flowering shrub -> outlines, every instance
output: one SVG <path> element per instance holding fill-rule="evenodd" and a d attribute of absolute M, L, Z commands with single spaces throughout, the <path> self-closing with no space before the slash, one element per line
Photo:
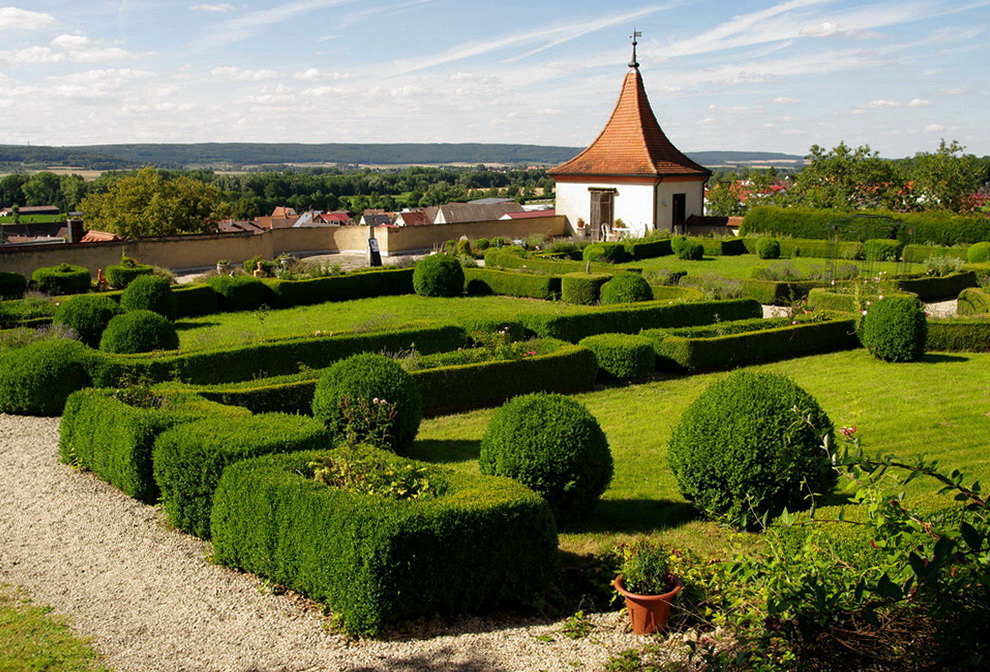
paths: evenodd
<path fill-rule="evenodd" d="M 340 449 L 308 464 L 314 480 L 329 486 L 357 494 L 375 495 L 395 499 L 431 499 L 445 492 L 445 483 L 441 471 L 437 468 L 410 462 L 392 462 L 384 460 L 372 451 L 357 449 Z"/>

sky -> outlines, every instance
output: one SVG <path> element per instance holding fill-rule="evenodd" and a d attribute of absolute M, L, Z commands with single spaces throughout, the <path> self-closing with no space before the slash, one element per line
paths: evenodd
<path fill-rule="evenodd" d="M 473 142 L 587 146 L 601 130 L 613 108 L 631 56 L 630 34 L 640 30 L 638 61 L 655 113 L 668 136 L 682 151 L 735 150 L 807 154 L 810 146 L 867 145 L 890 159 L 937 149 L 941 139 L 958 140 L 971 154 L 990 155 L 990 97 L 986 65 L 990 62 L 990 0 L 669 0 L 665 2 L 562 0 L 255 0 L 224 2 L 159 0 L 23 0 L 21 5 L 0 7 L 0 144 L 67 145 L 162 142 Z"/>

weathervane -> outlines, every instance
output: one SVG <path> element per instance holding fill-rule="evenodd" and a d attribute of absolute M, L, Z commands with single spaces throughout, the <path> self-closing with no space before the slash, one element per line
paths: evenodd
<path fill-rule="evenodd" d="M 634 26 L 634 31 L 631 37 L 633 50 L 632 55 L 632 59 L 629 64 L 629 67 L 634 68 L 638 68 L 639 64 L 637 60 L 636 52 L 636 48 L 638 43 L 637 38 L 642 36 L 641 32 L 635 30 Z"/>

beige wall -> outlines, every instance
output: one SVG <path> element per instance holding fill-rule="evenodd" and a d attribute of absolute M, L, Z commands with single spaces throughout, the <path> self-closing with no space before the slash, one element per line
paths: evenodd
<path fill-rule="evenodd" d="M 259 234 L 244 233 L 165 237 L 113 242 L 22 246 L 0 246 L 0 271 L 16 272 L 29 277 L 35 269 L 65 262 L 89 268 L 95 278 L 96 270 L 119 262 L 122 254 L 145 263 L 172 269 L 206 268 L 212 266 L 221 258 L 238 263 L 258 255 L 271 259 L 283 253 L 298 254 L 346 252 L 367 253 L 369 228 L 356 226 L 276 229 Z M 436 244 L 465 235 L 472 239 L 500 236 L 519 239 L 533 233 L 566 234 L 563 216 L 514 220 L 502 220 L 464 224 L 449 224 L 385 229 L 377 227 L 375 234 L 384 256 L 431 249 Z"/>

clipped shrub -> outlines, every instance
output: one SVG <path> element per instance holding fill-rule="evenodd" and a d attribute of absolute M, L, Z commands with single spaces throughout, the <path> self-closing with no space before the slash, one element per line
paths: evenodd
<path fill-rule="evenodd" d="M 10 352 L 0 358 L 0 412 L 24 415 L 53 416 L 61 415 L 66 400 L 71 393 L 90 384 L 91 379 L 86 366 L 92 352 L 79 341 L 57 339 L 38 341 Z"/>
<path fill-rule="evenodd" d="M 673 254 L 673 250 L 671 244 L 671 239 L 667 238 L 659 238 L 657 239 L 651 239 L 627 241 L 623 243 L 626 250 L 632 259 L 637 260 L 652 258 Z"/>
<path fill-rule="evenodd" d="M 668 450 L 668 459 L 682 493 L 709 517 L 722 519 L 739 528 L 753 528 L 787 509 L 793 511 L 807 507 L 810 493 L 820 494 L 830 491 L 837 478 L 821 445 L 823 437 L 832 433 L 832 423 L 813 397 L 784 375 L 738 371 L 710 385 L 684 413 L 674 430 Z"/>
<path fill-rule="evenodd" d="M 990 291 L 979 288 L 966 288 L 959 295 L 957 303 L 957 314 L 962 315 L 979 315 L 990 314 Z"/>
<path fill-rule="evenodd" d="M 557 394 L 537 393 L 514 398 L 496 411 L 481 442 L 479 465 L 482 474 L 505 476 L 518 480 L 542 496 L 560 521 L 577 520 L 591 512 L 613 476 L 613 462 L 607 440 L 597 421 L 585 407 L 571 398 Z"/>
<path fill-rule="evenodd" d="M 152 455 L 153 475 L 161 491 L 161 500 L 170 520 L 176 527 L 204 539 L 210 539 L 210 519 L 214 492 L 226 467 L 240 460 L 273 453 L 284 453 L 325 448 L 329 442 L 326 431 L 319 422 L 303 416 L 280 414 L 260 414 L 246 417 L 214 417 L 180 425 L 162 433 L 155 442 Z"/>
<path fill-rule="evenodd" d="M 22 297 L 27 287 L 27 278 L 18 273 L 0 271 L 0 299 L 18 299 Z"/>
<path fill-rule="evenodd" d="M 986 263 L 990 262 L 990 242 L 983 241 L 973 244 L 966 250 L 966 261 L 969 263 Z"/>
<path fill-rule="evenodd" d="M 459 256 L 473 257 L 474 255 L 470 240 L 465 238 L 466 239 L 458 239 L 456 246 L 456 255 Z"/>
<path fill-rule="evenodd" d="M 473 245 L 476 255 L 479 253 L 483 254 L 485 250 L 489 249 L 492 245 L 490 240 L 486 238 L 477 238 L 473 243 Z"/>
<path fill-rule="evenodd" d="M 701 261 L 704 257 L 704 246 L 700 243 L 685 239 L 675 250 L 676 257 L 683 260 L 694 260 Z"/>
<path fill-rule="evenodd" d="M 600 301 L 603 305 L 644 301 L 650 301 L 653 297 L 650 286 L 640 273 L 625 272 L 616 275 L 602 285 L 600 293 Z"/>
<path fill-rule="evenodd" d="M 32 274 L 32 278 L 37 284 L 39 291 L 52 295 L 60 295 L 85 293 L 90 290 L 91 279 L 89 270 L 83 267 L 63 263 L 56 266 L 38 268 Z"/>
<path fill-rule="evenodd" d="M 598 303 L 602 286 L 613 277 L 606 274 L 579 273 L 568 273 L 561 277 L 561 298 L 564 302 L 587 305 L 592 305 Z"/>
<path fill-rule="evenodd" d="M 147 310 L 155 312 L 171 320 L 176 317 L 176 299 L 173 295 L 170 283 L 164 278 L 153 275 L 144 275 L 133 279 L 121 295 L 120 304 L 125 311 L 140 310 Z"/>
<path fill-rule="evenodd" d="M 594 243 L 585 247 L 582 253 L 584 261 L 588 262 L 607 263 L 622 263 L 630 260 L 631 256 L 624 244 L 616 242 L 601 242 Z"/>
<path fill-rule="evenodd" d="M 418 295 L 432 297 L 452 297 L 461 295 L 464 287 L 464 271 L 460 264 L 455 257 L 445 254 L 435 254 L 426 257 L 417 262 L 413 275 L 414 290 Z"/>
<path fill-rule="evenodd" d="M 877 358 L 891 362 L 904 362 L 915 361 L 923 357 L 927 336 L 927 320 L 923 305 L 915 295 L 888 295 L 874 301 L 869 305 L 861 323 L 859 332 L 861 343 Z"/>
<path fill-rule="evenodd" d="M 72 329 L 82 342 L 94 348 L 98 347 L 103 333 L 112 318 L 121 314 L 123 310 L 117 302 L 107 296 L 97 295 L 81 295 L 65 301 L 57 308 L 53 319 L 53 323 L 64 324 Z"/>
<path fill-rule="evenodd" d="M 928 327 L 926 351 L 935 351 L 990 352 L 990 318 L 984 317 L 956 318 L 929 320 Z"/>
<path fill-rule="evenodd" d="M 139 264 L 132 259 L 124 257 L 120 265 L 108 265 L 105 270 L 106 279 L 109 285 L 116 289 L 122 289 L 127 287 L 136 278 L 143 275 L 150 275 L 154 273 L 154 268 L 150 265 Z"/>
<path fill-rule="evenodd" d="M 466 290 L 469 294 L 482 295 L 488 295 L 492 294 L 534 298 L 545 300 L 551 300 L 559 297 L 561 289 L 561 278 L 556 276 L 539 275 L 497 270 L 484 268 L 464 268 Z"/>
<path fill-rule="evenodd" d="M 265 283 L 271 290 L 273 300 L 277 307 L 284 307 L 389 295 L 413 294 L 413 268 L 380 268 L 372 270 L 359 271 L 337 275 L 299 280 L 270 280 Z"/>
<path fill-rule="evenodd" d="M 606 377 L 622 380 L 642 380 L 650 377 L 655 369 L 655 355 L 652 342 L 649 338 L 637 335 L 611 333 L 591 336 L 582 339 L 579 344 L 590 349 L 595 355 L 600 372 Z"/>
<path fill-rule="evenodd" d="M 757 240 L 756 248 L 759 259 L 778 259 L 781 255 L 781 247 L 779 241 L 774 238 L 761 238 Z"/>
<path fill-rule="evenodd" d="M 261 279 L 246 275 L 221 275 L 209 278 L 208 283 L 217 295 L 219 307 L 223 312 L 233 312 L 257 309 L 266 302 L 266 286 Z"/>
<path fill-rule="evenodd" d="M 871 239 L 864 242 L 864 256 L 866 260 L 875 261 L 897 261 L 899 258 L 904 245 L 899 240 L 885 239 Z"/>
<path fill-rule="evenodd" d="M 178 350 L 179 340 L 174 324 L 161 315 L 149 310 L 133 310 L 113 317 L 108 323 L 100 340 L 99 349 L 108 352 L 122 354 L 131 354 L 163 350 Z"/>
<path fill-rule="evenodd" d="M 422 419 L 422 409 L 420 393 L 413 378 L 396 362 L 378 354 L 366 353 L 344 359 L 328 368 L 317 383 L 312 404 L 313 415 L 325 425 L 334 442 L 346 441 L 352 444 L 365 442 L 397 452 L 405 450 L 412 444 Z"/>

